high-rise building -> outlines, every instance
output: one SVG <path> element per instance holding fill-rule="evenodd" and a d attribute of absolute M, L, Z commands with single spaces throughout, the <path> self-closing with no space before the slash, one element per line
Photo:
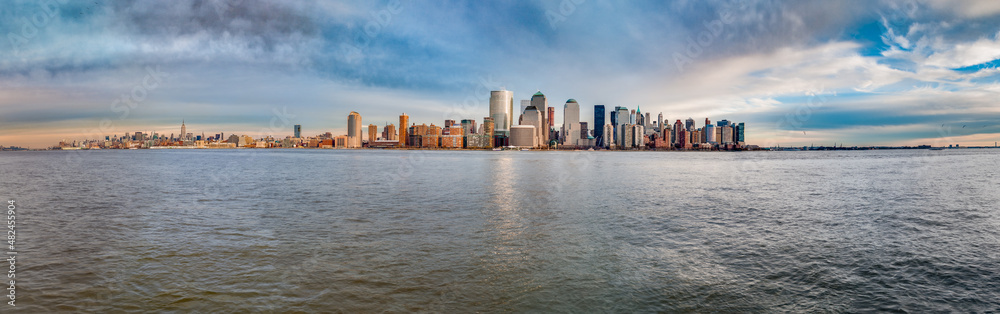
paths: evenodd
<path fill-rule="evenodd" d="M 605 109 L 604 105 L 595 105 L 594 110 L 594 129 L 595 145 L 599 147 L 605 147 L 606 145 L 603 141 L 603 137 L 604 133 L 603 131 L 605 124 Z"/>
<path fill-rule="evenodd" d="M 538 141 L 542 143 L 548 144 L 550 140 L 549 128 L 553 125 L 549 118 L 547 114 L 549 110 L 547 99 L 544 94 L 538 91 L 531 97 L 531 105 L 535 107 L 542 115 L 542 124 L 544 131 L 540 133 L 544 136 Z"/>
<path fill-rule="evenodd" d="M 586 140 L 589 140 L 589 133 L 588 122 L 579 122 L 580 135 L 579 138 L 581 141 L 577 144 L 582 145 L 586 145 Z"/>
<path fill-rule="evenodd" d="M 183 138 L 187 134 L 186 130 L 186 126 L 183 119 L 182 118 L 182 123 L 180 135 L 179 136 Z"/>
<path fill-rule="evenodd" d="M 493 119 L 495 126 L 494 132 L 498 135 L 507 135 L 513 123 L 513 95 L 512 91 L 503 90 L 499 91 L 491 91 L 490 104 L 490 117 Z"/>
<path fill-rule="evenodd" d="M 374 143 L 377 137 L 378 132 L 378 128 L 375 124 L 370 124 L 368 127 L 368 140 L 369 144 Z"/>
<path fill-rule="evenodd" d="M 404 113 L 399 116 L 399 134 L 398 138 L 401 147 L 406 147 L 409 139 L 408 134 L 408 126 L 409 128 L 408 120 L 409 116 Z"/>
<path fill-rule="evenodd" d="M 603 133 L 601 138 L 604 140 L 599 145 L 606 148 L 612 148 L 614 144 L 613 141 L 614 135 L 613 137 L 614 128 L 612 124 L 605 124 L 603 128 Z"/>
<path fill-rule="evenodd" d="M 555 112 L 555 108 L 553 107 L 548 107 L 547 112 L 548 110 L 547 114 L 548 128 L 550 129 L 554 127 Z"/>
<path fill-rule="evenodd" d="M 301 138 L 301 125 L 296 124 L 293 128 L 294 138 Z"/>
<path fill-rule="evenodd" d="M 685 122 L 685 129 L 690 132 L 691 130 L 692 132 L 695 128 L 695 122 L 692 118 L 688 118 Z"/>
<path fill-rule="evenodd" d="M 726 126 L 722 127 L 722 134 L 723 140 L 720 142 L 723 144 L 731 144 L 733 141 L 733 128 L 730 124 Z"/>
<path fill-rule="evenodd" d="M 636 110 L 631 110 L 629 116 L 630 118 L 628 123 L 631 124 L 636 124 L 637 121 Z"/>
<path fill-rule="evenodd" d="M 705 123 L 704 125 L 706 126 L 711 124 L 710 120 L 707 118 L 705 119 Z"/>
<path fill-rule="evenodd" d="M 580 107 L 578 103 L 575 99 L 568 99 L 564 106 L 564 123 L 563 127 L 566 133 L 562 136 L 564 140 L 563 144 L 575 146 L 579 145 L 580 133 L 580 119 L 579 115 Z"/>
<path fill-rule="evenodd" d="M 617 121 L 615 121 L 615 142 L 619 148 L 624 148 L 626 143 L 624 136 L 623 127 L 625 125 L 631 124 L 630 121 L 630 111 L 626 107 L 622 106 L 616 106 L 617 117 Z"/>
<path fill-rule="evenodd" d="M 618 122 L 618 110 L 621 106 L 616 106 L 610 113 L 610 120 L 612 127 L 612 137 L 605 139 L 609 144 L 614 143 L 618 143 L 617 136 L 617 131 L 619 123 Z"/>
<path fill-rule="evenodd" d="M 647 112 L 646 114 L 645 112 L 644 123 L 642 124 L 644 128 L 644 129 L 648 129 L 652 127 L 652 122 L 651 117 L 649 112 Z"/>
<path fill-rule="evenodd" d="M 529 125 L 534 126 L 534 131 L 535 133 L 532 139 L 534 147 L 547 145 L 547 143 L 541 143 L 543 137 L 541 133 L 543 134 L 544 124 L 541 112 L 534 106 L 531 105 L 526 108 L 518 124 L 522 126 Z M 522 145 L 512 145 L 515 146 L 524 146 Z"/>
<path fill-rule="evenodd" d="M 741 121 L 737 126 L 736 133 L 735 138 L 736 136 L 736 142 L 741 143 L 745 143 L 744 130 L 745 132 L 745 124 Z"/>
<path fill-rule="evenodd" d="M 383 135 L 382 136 L 384 140 L 393 141 L 399 141 L 398 137 L 397 136 L 397 132 L 395 127 L 393 124 L 389 124 L 384 127 Z"/>
<path fill-rule="evenodd" d="M 492 117 L 484 117 L 483 122 L 483 134 L 489 137 L 487 148 L 495 147 L 494 132 L 495 125 Z"/>
<path fill-rule="evenodd" d="M 362 124 L 362 119 L 359 113 L 353 111 L 349 114 L 348 121 L 348 139 L 347 148 L 361 148 Z"/>
<path fill-rule="evenodd" d="M 462 119 L 461 124 L 465 134 L 476 134 L 476 125 L 475 120 L 471 119 Z"/>
<path fill-rule="evenodd" d="M 710 124 L 708 124 L 704 127 L 705 141 L 705 142 L 713 144 L 717 142 L 716 133 L 714 125 Z"/>
<path fill-rule="evenodd" d="M 673 137 L 673 142 L 676 147 L 683 148 L 683 145 L 682 141 L 684 133 L 685 128 L 680 119 L 677 119 L 674 124 L 673 131 L 674 132 Z"/>
<path fill-rule="evenodd" d="M 520 109 L 518 113 L 518 115 L 523 114 L 524 110 L 530 105 L 531 105 L 531 100 L 521 100 L 520 103 Z"/>
<path fill-rule="evenodd" d="M 665 126 L 663 125 L 664 117 L 662 112 L 658 114 L 657 124 L 656 127 L 659 128 L 660 131 L 662 131 Z"/>

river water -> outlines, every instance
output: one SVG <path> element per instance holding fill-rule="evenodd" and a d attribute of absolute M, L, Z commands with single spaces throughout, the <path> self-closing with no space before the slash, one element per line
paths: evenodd
<path fill-rule="evenodd" d="M 675 152 L 542 152 L 300 150 L 175 150 L 0 152 L 0 196 L 17 202 L 17 308 L 26 312 L 134 312 L 157 311 L 202 312 L 607 312 L 718 311 L 781 312 L 938 311 L 1000 311 L 1000 150 L 683 153 Z"/>

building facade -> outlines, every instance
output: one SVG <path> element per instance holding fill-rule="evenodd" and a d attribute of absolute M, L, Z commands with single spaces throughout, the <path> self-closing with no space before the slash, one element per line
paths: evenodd
<path fill-rule="evenodd" d="M 564 121 L 563 128 L 566 132 L 562 136 L 564 140 L 563 143 L 565 145 L 578 146 L 580 137 L 580 107 L 578 103 L 575 99 L 568 99 L 564 106 Z"/>

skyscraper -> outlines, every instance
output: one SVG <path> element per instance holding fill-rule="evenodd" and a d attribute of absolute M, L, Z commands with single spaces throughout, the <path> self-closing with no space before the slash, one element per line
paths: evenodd
<path fill-rule="evenodd" d="M 682 141 L 684 133 L 684 126 L 679 118 L 678 118 L 674 124 L 673 130 L 674 134 L 673 133 L 674 141 L 673 139 L 674 144 L 680 148 L 683 148 L 683 143 Z"/>
<path fill-rule="evenodd" d="M 513 123 L 513 95 L 512 91 L 502 90 L 500 91 L 491 91 L 490 104 L 490 117 L 493 118 L 495 128 L 494 132 L 504 136 L 508 135 L 509 130 Z"/>
<path fill-rule="evenodd" d="M 542 127 L 544 130 L 542 137 L 539 142 L 543 143 L 548 144 L 550 140 L 549 131 L 551 125 L 553 125 L 550 120 L 547 114 L 549 111 L 549 107 L 547 103 L 547 98 L 539 91 L 532 96 L 531 101 L 531 105 L 536 107 L 536 108 L 542 115 Z"/>
<path fill-rule="evenodd" d="M 685 129 L 688 131 L 693 131 L 695 128 L 695 122 L 692 118 L 688 118 L 685 122 Z"/>
<path fill-rule="evenodd" d="M 377 138 L 378 131 L 378 127 L 374 124 L 370 124 L 368 127 L 368 140 L 369 144 L 374 143 Z"/>
<path fill-rule="evenodd" d="M 183 119 L 182 120 L 181 132 L 179 136 L 180 137 L 186 139 L 185 136 L 187 134 L 186 130 L 186 126 Z"/>
<path fill-rule="evenodd" d="M 578 102 L 574 99 L 568 99 L 564 106 L 564 125 L 563 127 L 566 133 L 562 136 L 564 140 L 563 144 L 577 146 L 580 138 L 580 119 L 579 114 L 580 108 Z"/>
<path fill-rule="evenodd" d="M 399 134 L 398 139 L 401 147 L 406 147 L 409 138 L 408 135 L 408 130 L 409 126 L 408 121 L 408 116 L 404 113 L 399 116 L 399 131 L 398 129 Z"/>
<path fill-rule="evenodd" d="M 521 100 L 520 103 L 520 111 L 517 113 L 518 115 L 523 114 L 524 110 L 531 104 L 531 101 L 529 100 Z"/>
<path fill-rule="evenodd" d="M 553 126 L 554 128 L 555 108 L 553 107 L 548 107 L 547 111 L 547 115 L 548 127 L 551 129 Z"/>
<path fill-rule="evenodd" d="M 301 138 L 301 125 L 294 125 L 293 131 L 294 133 L 294 137 L 297 138 Z"/>
<path fill-rule="evenodd" d="M 532 146 L 544 146 L 548 144 L 541 142 L 543 130 L 544 128 L 542 114 L 535 106 L 529 105 L 521 116 L 519 123 L 519 125 L 524 126 L 528 125 L 533 126 L 534 135 L 532 137 Z M 516 146 L 525 146 L 523 145 L 518 145 L 510 144 Z"/>
<path fill-rule="evenodd" d="M 493 121 L 492 117 L 484 117 L 483 122 L 483 134 L 489 138 L 487 147 L 490 148 L 495 147 L 496 144 L 493 137 L 495 125 Z"/>
<path fill-rule="evenodd" d="M 744 133 L 745 129 L 745 125 L 743 122 L 739 122 L 737 126 L 734 137 L 735 137 L 736 142 L 740 143 L 744 143 L 745 141 Z"/>
<path fill-rule="evenodd" d="M 664 117 L 662 112 L 658 114 L 657 125 L 657 129 L 658 127 L 661 132 L 663 130 L 665 126 L 663 125 Z"/>
<path fill-rule="evenodd" d="M 626 142 L 624 137 L 623 126 L 630 124 L 630 111 L 626 107 L 620 106 L 616 106 L 617 118 L 616 122 L 614 120 L 615 136 L 614 141 L 619 148 L 625 147 Z"/>
<path fill-rule="evenodd" d="M 353 111 L 349 114 L 348 123 L 348 139 L 347 148 L 361 148 L 362 119 L 359 113 Z"/>
<path fill-rule="evenodd" d="M 605 121 L 605 109 L 604 105 L 595 105 L 594 110 L 594 126 L 593 124 L 595 139 L 595 146 L 602 147 L 606 146 L 603 140 Z"/>

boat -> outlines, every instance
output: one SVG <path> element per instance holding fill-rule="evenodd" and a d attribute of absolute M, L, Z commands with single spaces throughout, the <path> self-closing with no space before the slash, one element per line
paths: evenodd
<path fill-rule="evenodd" d="M 493 148 L 493 151 L 502 151 L 502 148 Z"/>

